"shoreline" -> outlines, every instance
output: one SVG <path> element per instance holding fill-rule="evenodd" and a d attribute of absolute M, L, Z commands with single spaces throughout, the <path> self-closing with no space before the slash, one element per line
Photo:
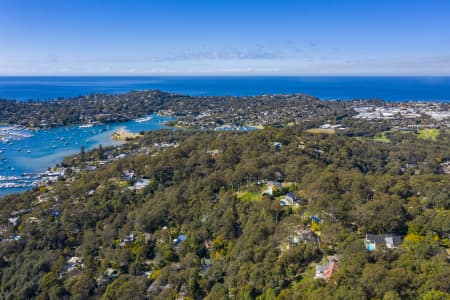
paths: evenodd
<path fill-rule="evenodd" d="M 111 134 L 111 139 L 114 141 L 127 141 L 135 139 L 143 136 L 143 135 L 139 133 L 135 133 L 128 131 L 124 126 L 117 131 Z"/>
<path fill-rule="evenodd" d="M 450 76 L 446 75 L 423 76 L 417 75 L 402 75 L 388 76 L 376 75 L 370 76 L 308 75 L 260 75 L 256 76 L 216 75 L 166 76 L 162 75 L 156 76 L 129 76 L 119 75 L 97 76 L 47 76 L 4 75 L 0 77 L 0 84 L 4 83 L 7 89 L 9 79 L 16 80 L 29 90 L 28 95 L 14 90 L 0 95 L 0 99 L 23 102 L 30 100 L 36 101 L 58 101 L 59 96 L 64 99 L 95 94 L 121 95 L 138 90 L 165 90 L 171 93 L 178 94 L 182 93 L 191 96 L 217 96 L 224 97 L 229 96 L 246 97 L 273 94 L 303 94 L 316 95 L 320 100 L 333 101 L 341 101 L 357 99 L 367 100 L 376 99 L 388 102 L 450 102 L 450 95 L 440 92 L 446 89 Z M 63 81 L 64 92 L 58 94 L 50 89 L 42 91 L 38 89 L 34 82 L 37 79 L 51 85 L 54 80 Z M 443 83 L 437 86 L 439 90 L 428 95 L 422 92 L 427 89 L 437 89 L 428 83 L 428 78 L 439 79 Z M 106 92 L 101 88 L 104 83 L 112 80 L 116 83 L 110 92 Z M 230 81 L 235 82 L 246 82 L 250 84 L 249 88 L 243 89 L 238 86 L 230 85 Z M 409 83 L 412 79 L 421 89 L 415 93 L 411 93 Z M 358 84 L 349 85 L 345 90 L 333 88 L 340 83 L 352 83 L 356 80 Z M 368 83 L 371 88 L 367 88 L 363 91 L 355 90 L 355 86 L 360 86 L 361 82 Z M 139 81 L 148 80 L 148 83 L 137 85 L 129 85 L 129 79 Z M 64 81 L 69 83 L 74 79 L 83 80 L 79 85 L 64 85 Z M 93 80 L 97 82 L 98 87 L 86 85 Z M 191 84 L 192 88 L 186 90 L 183 87 L 186 82 Z M 272 86 L 263 86 L 268 80 L 272 82 Z M 387 88 L 394 85 L 399 88 L 393 89 Z M 213 78 L 215 83 L 220 82 L 211 86 Z"/>
<path fill-rule="evenodd" d="M 2 181 L 0 187 L 0 198 L 12 194 L 29 190 L 33 188 L 33 184 L 26 178 L 25 174 L 30 174 L 37 175 L 60 164 L 67 157 L 79 153 L 81 147 L 88 151 L 101 145 L 104 147 L 112 146 L 121 144 L 128 139 L 138 137 L 141 131 L 149 131 L 162 129 L 168 127 L 164 123 L 171 118 L 155 114 L 155 117 L 153 121 L 142 123 L 137 123 L 132 121 L 103 124 L 98 124 L 92 128 L 80 128 L 76 125 L 69 125 L 55 128 L 41 129 L 33 132 L 33 136 L 19 139 L 10 139 L 3 141 L 0 135 L 0 173 Z M 111 135 L 116 133 L 118 139 L 113 139 Z M 13 127 L 24 130 L 24 127 Z M 14 126 L 8 125 L 8 129 Z"/>

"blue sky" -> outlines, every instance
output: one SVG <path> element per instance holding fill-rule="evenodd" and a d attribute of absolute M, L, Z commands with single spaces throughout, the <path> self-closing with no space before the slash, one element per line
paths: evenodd
<path fill-rule="evenodd" d="M 0 75 L 450 75 L 450 0 L 403 1 L 297 0 L 222 1 L 214 0 L 154 0 L 148 1 L 86 0 L 0 0 Z"/>

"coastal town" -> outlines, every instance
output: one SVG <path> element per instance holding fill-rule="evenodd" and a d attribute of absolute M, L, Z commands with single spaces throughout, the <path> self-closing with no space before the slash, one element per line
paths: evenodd
<path fill-rule="evenodd" d="M 260 128 L 270 126 L 292 126 L 307 123 L 323 122 L 327 120 L 341 121 L 353 118 L 373 122 L 383 120 L 397 126 L 447 126 L 450 113 L 448 103 L 444 102 L 388 102 L 377 100 L 320 100 L 316 97 L 300 94 L 290 94 L 264 95 L 247 97 L 191 96 L 155 91 L 137 91 L 124 94 L 110 95 L 90 95 L 77 98 L 51 101 L 20 102 L 0 100 L 0 123 L 33 128 L 49 128 L 74 124 L 85 126 L 98 123 L 112 123 L 142 119 L 153 113 L 177 118 L 167 124 L 180 128 L 210 130 L 219 129 Z"/>
<path fill-rule="evenodd" d="M 94 130 L 93 126 L 100 125 L 104 122 L 115 122 L 119 120 L 133 120 L 138 123 L 148 122 L 151 118 L 148 113 L 155 112 L 162 116 L 171 118 L 164 125 L 179 129 L 211 130 L 218 131 L 242 131 L 260 129 L 266 127 L 289 127 L 302 126 L 311 132 L 352 134 L 353 130 L 370 125 L 377 126 L 384 123 L 385 129 L 408 131 L 435 130 L 434 135 L 441 129 L 450 128 L 450 112 L 448 102 L 387 102 L 376 100 L 325 101 L 301 94 L 287 95 L 264 95 L 252 97 L 193 97 L 154 91 L 140 91 L 118 95 L 92 95 L 79 98 L 46 102 L 23 103 L 19 102 L 0 102 L 11 108 L 16 104 L 25 115 L 16 125 L 15 116 L 7 109 L 2 112 L 3 122 L 11 125 L 0 127 L 0 144 L 13 146 L 12 150 L 18 153 L 21 149 L 13 145 L 17 141 L 25 140 L 33 136 L 34 131 L 27 127 L 32 123 L 42 130 L 54 130 L 49 124 L 61 124 L 75 122 L 81 131 Z M 0 178 L 0 189 L 31 188 L 49 180 L 49 176 L 35 170 L 30 170 L 24 174 L 6 173 Z M 71 116 L 75 116 L 73 110 L 79 108 L 81 113 L 72 122 L 70 118 L 58 123 L 39 113 L 39 109 L 28 114 L 28 107 L 55 110 L 62 110 L 61 114 L 52 115 L 52 117 L 65 115 L 68 111 L 64 107 L 71 106 Z M 129 132 L 123 127 L 112 134 L 111 138 L 116 141 L 126 141 L 141 137 L 143 132 Z M 6 147 L 0 147 L 0 170 L 13 169 L 2 155 L 6 151 Z M 129 108 L 128 113 L 114 114 L 110 110 L 121 101 Z M 33 150 L 25 148 L 22 155 L 28 155 Z M 59 151 L 54 143 L 52 151 Z M 65 146 L 70 140 L 63 140 Z M 377 138 L 381 141 L 384 133 Z M 39 120 L 35 120 L 37 115 L 41 116 Z M 85 105 L 92 108 L 81 108 Z M 100 129 L 100 133 L 105 129 Z M 140 103 L 143 107 L 139 108 Z"/>
<path fill-rule="evenodd" d="M 424 233 L 424 229 L 404 230 L 404 224 L 419 229 L 423 220 L 415 221 L 412 216 L 433 213 L 438 220 L 446 218 L 447 195 L 440 192 L 448 180 L 450 160 L 444 146 L 448 139 L 449 115 L 446 103 L 388 103 L 377 101 L 322 101 L 297 95 L 275 95 L 277 105 L 271 108 L 271 96 L 264 96 L 261 104 L 249 105 L 256 100 L 250 96 L 246 107 L 235 108 L 210 104 L 197 110 L 194 103 L 173 101 L 169 108 L 156 110 L 159 115 L 169 117 L 166 129 L 143 132 L 131 132 L 118 125 L 112 133 L 99 130 L 99 119 L 87 119 L 65 134 L 105 134 L 121 144 L 113 146 L 99 146 L 88 151 L 81 147 L 79 153 L 67 157 L 57 165 L 40 172 L 0 176 L 0 189 L 26 189 L 25 193 L 5 196 L 0 207 L 0 250 L 5 249 L 0 262 L 9 265 L 18 254 L 7 250 L 38 245 L 36 230 L 50 246 L 43 251 L 54 253 L 50 260 L 59 262 L 57 269 L 41 271 L 54 279 L 52 284 L 69 283 L 89 276 L 92 289 L 104 291 L 128 277 L 139 283 L 142 293 L 151 298 L 171 291 L 181 300 L 196 292 L 188 288 L 190 277 L 199 282 L 214 281 L 218 272 L 240 272 L 230 268 L 230 263 L 240 265 L 247 260 L 244 243 L 270 254 L 272 263 L 291 271 L 280 274 L 286 282 L 342 285 L 341 274 L 354 266 L 353 253 L 369 262 L 383 256 L 401 256 L 420 243 L 434 243 L 432 253 L 442 259 L 450 257 L 446 225 L 433 225 L 433 233 Z M 14 149 L 16 142 L 26 143 L 30 130 L 22 124 L 5 127 L 2 144 Z M 143 124 L 158 116 L 145 113 L 130 123 Z M 179 279 L 166 274 L 185 274 L 187 269 L 190 276 Z M 57 140 L 62 149 L 69 139 L 58 136 Z M 424 155 L 414 154 L 416 145 L 421 145 Z M 36 129 L 50 132 L 62 127 Z M 434 177 L 424 185 L 420 179 Z M 282 101 L 289 104 L 284 108 L 278 107 Z M 56 227 L 64 234 L 55 234 Z"/>
<path fill-rule="evenodd" d="M 376 105 L 370 103 L 360 104 L 353 107 L 353 110 L 357 113 L 352 118 L 368 121 L 373 121 L 382 120 L 388 122 L 388 124 L 399 127 L 420 128 L 424 127 L 437 128 L 441 126 L 444 127 L 450 127 L 450 108 L 448 103 L 426 102 L 418 102 L 396 103 L 383 102 Z"/>
<path fill-rule="evenodd" d="M 0 300 L 439 300 L 450 299 L 450 0 L 380 1 L 180 1 L 66 1 L 0 0 Z"/>

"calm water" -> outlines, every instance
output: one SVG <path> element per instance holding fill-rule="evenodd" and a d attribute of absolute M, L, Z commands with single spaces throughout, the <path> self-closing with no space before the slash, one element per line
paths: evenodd
<path fill-rule="evenodd" d="M 280 93 L 304 93 L 326 99 L 378 98 L 391 101 L 428 100 L 450 101 L 450 77 L 0 77 L 0 98 L 25 100 L 30 99 L 52 99 L 60 97 L 70 97 L 94 93 L 124 93 L 131 90 L 148 89 L 159 89 L 165 91 L 194 95 L 234 95 L 238 96 Z"/>
<path fill-rule="evenodd" d="M 138 132 L 148 130 L 155 130 L 163 128 L 162 122 L 170 120 L 170 118 L 154 115 L 150 121 L 138 123 L 133 121 L 108 125 L 97 125 L 90 128 L 81 128 L 74 126 L 47 130 L 31 131 L 32 137 L 11 141 L 11 144 L 7 143 L 0 143 L 0 176 L 19 176 L 25 173 L 37 173 L 42 172 L 62 161 L 64 157 L 79 153 L 82 146 L 87 150 L 97 147 L 101 144 L 104 146 L 119 144 L 111 139 L 111 134 L 121 128 L 125 128 L 131 132 Z M 24 188 L 0 188 L 0 197 L 13 192 L 19 192 L 30 187 Z"/>

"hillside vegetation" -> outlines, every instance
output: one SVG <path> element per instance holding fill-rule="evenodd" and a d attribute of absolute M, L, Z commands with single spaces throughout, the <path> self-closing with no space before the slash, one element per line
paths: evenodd
<path fill-rule="evenodd" d="M 0 224 L 2 233 L 0 245 L 0 299 L 166 299 L 286 299 L 450 299 L 448 254 L 450 227 L 449 203 L 450 175 L 443 174 L 441 164 L 449 160 L 449 133 L 442 130 L 438 140 L 424 140 L 414 134 L 389 134 L 390 143 L 380 143 L 364 137 L 355 138 L 339 132 L 333 135 L 308 133 L 296 128 L 268 129 L 241 133 L 221 132 L 160 131 L 147 133 L 140 139 L 114 150 L 134 154 L 89 172 L 85 171 L 73 177 L 26 193 L 4 197 L 0 202 Z M 402 244 L 392 250 L 378 245 L 377 250 L 368 252 L 364 243 L 365 233 L 380 234 L 392 233 L 402 237 Z M 338 256 L 338 267 L 329 279 L 314 279 L 316 264 L 323 264 L 331 254 Z M 63 165 L 83 168 L 90 160 L 103 157 L 104 148 L 66 159 Z M 289 192 L 298 197 L 293 205 L 280 205 Z M 175 146 L 156 151 L 154 144 L 164 142 Z M 132 188 L 141 179 L 148 180 L 142 189 Z"/>

